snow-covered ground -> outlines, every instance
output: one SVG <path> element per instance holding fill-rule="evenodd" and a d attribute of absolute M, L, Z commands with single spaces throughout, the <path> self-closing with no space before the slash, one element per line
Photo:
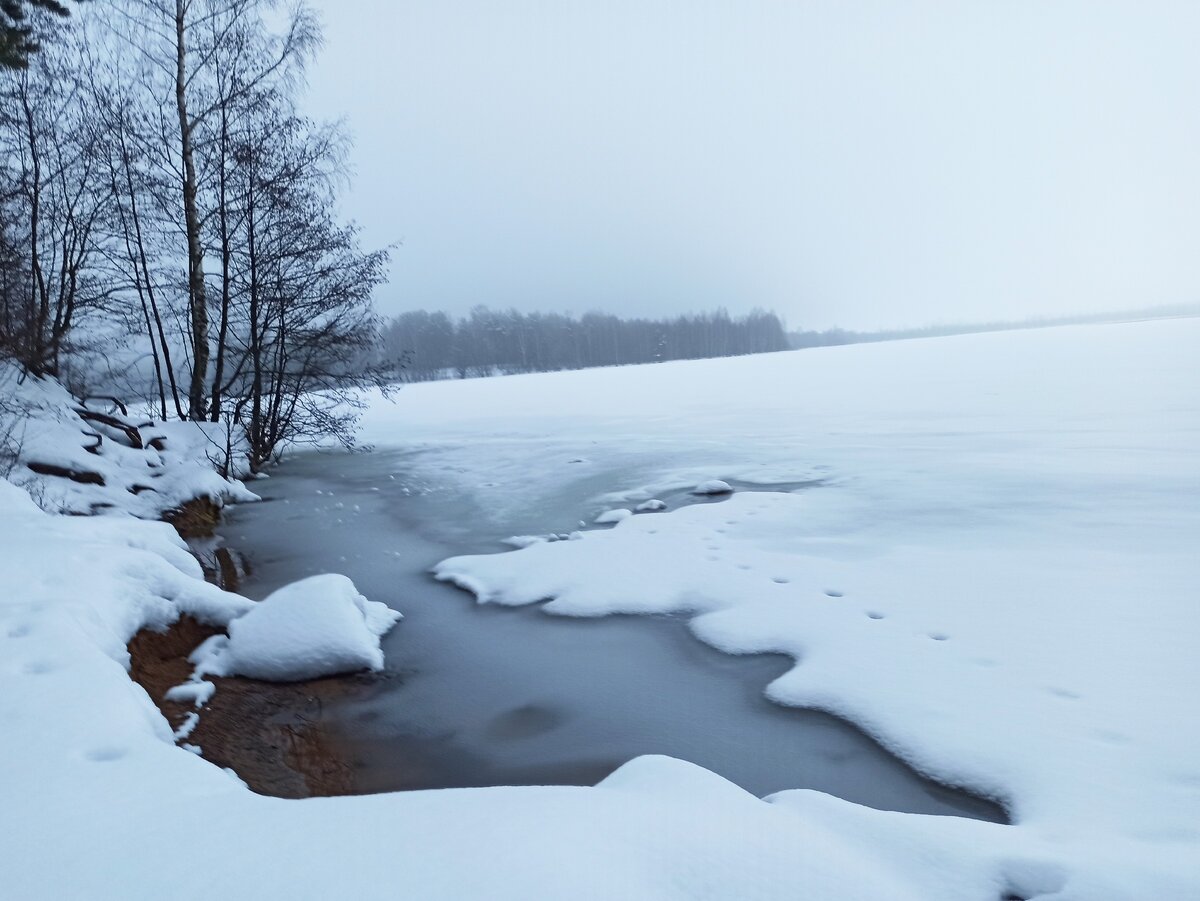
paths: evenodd
<path fill-rule="evenodd" d="M 105 400 L 79 402 L 54 380 L 21 376 L 15 366 L 0 363 L 0 474 L 27 490 L 46 511 L 84 515 L 108 513 L 151 518 L 194 498 L 207 497 L 219 506 L 228 501 L 253 501 L 258 499 L 236 479 L 249 476 L 249 466 L 238 437 L 221 423 L 161 422 L 150 417 L 121 415 Z M 215 469 L 226 466 L 235 479 L 223 479 Z M 133 427 L 136 445 L 120 427 Z"/>
<path fill-rule="evenodd" d="M 186 610 L 224 622 L 247 603 L 196 581 L 197 568 L 165 525 L 124 519 L 51 517 L 0 483 L 0 763 L 0 883 L 12 897 L 824 898 L 829 899 L 1179 899 L 1200 897 L 1200 732 L 1191 695 L 1199 684 L 1200 475 L 1200 320 L 1182 320 L 966 336 L 643 367 L 414 385 L 368 411 L 366 442 L 425 450 L 411 458 L 427 479 L 466 483 L 497 522 L 571 483 L 600 486 L 591 518 L 710 481 L 814 483 L 800 491 L 737 492 L 723 501 L 613 518 L 570 541 L 534 542 L 510 553 L 445 560 L 438 573 L 499 604 L 546 602 L 551 613 L 690 610 L 697 636 L 731 652 L 785 650 L 799 663 L 766 690 L 779 702 L 823 707 L 853 720 L 923 771 L 1004 800 L 1015 825 L 875 811 L 810 791 L 784 792 L 763 801 L 688 763 L 650 756 L 632 762 L 596 787 L 493 788 L 297 801 L 257 797 L 217 768 L 178 748 L 150 699 L 124 675 L 125 642 L 140 626 Z"/>

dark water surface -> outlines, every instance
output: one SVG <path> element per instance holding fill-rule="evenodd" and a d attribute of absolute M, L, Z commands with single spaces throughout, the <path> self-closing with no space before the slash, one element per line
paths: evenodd
<path fill-rule="evenodd" d="M 324 713 L 355 768 L 361 792 L 506 784 L 592 784 L 635 755 L 658 753 L 693 761 L 761 796 L 783 789 L 813 788 L 872 807 L 912 812 L 963 815 L 1004 822 L 999 806 L 944 787 L 920 776 L 851 725 L 825 713 L 780 707 L 763 698 L 763 688 L 793 664 L 783 655 L 728 656 L 697 641 L 679 618 L 617 616 L 589 619 L 553 617 L 534 607 L 478 606 L 470 594 L 432 579 L 428 568 L 450 555 L 506 551 L 500 539 L 516 533 L 568 532 L 597 510 L 590 498 L 621 483 L 620 473 L 603 473 L 565 487 L 552 502 L 501 517 L 480 511 L 464 491 L 423 484 L 411 475 L 402 452 L 312 453 L 295 456 L 253 487 L 267 502 L 233 508 L 223 532 L 228 542 L 248 556 L 255 570 L 245 592 L 259 599 L 283 583 L 320 572 L 341 572 L 351 577 L 364 595 L 400 610 L 405 617 L 383 641 L 388 670 L 362 695 Z M 684 496 L 663 496 L 676 507 Z"/>

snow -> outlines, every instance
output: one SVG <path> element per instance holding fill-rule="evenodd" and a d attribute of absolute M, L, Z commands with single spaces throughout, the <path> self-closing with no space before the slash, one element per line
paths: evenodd
<path fill-rule="evenodd" d="M 638 504 L 635 508 L 635 512 L 639 513 L 650 512 L 658 512 L 666 509 L 667 505 L 664 501 L 657 499 L 651 499 Z"/>
<path fill-rule="evenodd" d="M 55 380 L 21 377 L 11 364 L 0 364 L 0 388 L 12 406 L 25 412 L 17 421 L 6 411 L 0 414 L 0 437 L 8 433 L 18 455 L 7 480 L 26 488 L 42 507 L 52 512 L 157 518 L 161 513 L 194 498 L 207 498 L 218 504 L 258 500 L 237 478 L 251 475 L 239 434 L 222 423 L 160 422 L 149 417 L 121 416 L 98 403 L 86 405 L 76 400 Z M 82 419 L 78 410 L 106 413 L 137 427 L 144 447 L 130 447 L 122 433 L 103 423 Z M 34 472 L 28 464 L 42 464 L 85 475 L 90 483 Z M 228 459 L 232 478 L 222 478 L 214 468 Z"/>
<path fill-rule="evenodd" d="M 379 602 L 369 601 L 359 594 L 352 581 L 341 574 L 322 574 L 303 579 L 278 589 L 228 626 L 228 640 L 207 641 L 205 651 L 197 655 L 197 673 L 227 676 L 238 675 L 271 681 L 298 681 L 363 670 L 381 671 L 385 659 L 378 640 L 400 619 L 400 614 Z"/>
<path fill-rule="evenodd" d="M 196 680 L 172 687 L 166 693 L 164 697 L 168 701 L 185 704 L 190 703 L 199 708 L 206 704 L 211 698 L 215 691 L 216 687 L 214 683 L 206 680 Z"/>
<path fill-rule="evenodd" d="M 719 495 L 731 493 L 734 489 L 726 482 L 719 479 L 705 480 L 692 489 L 692 493 L 698 495 Z"/>
<path fill-rule="evenodd" d="M 631 510 L 623 508 L 615 508 L 603 512 L 594 519 L 594 524 L 615 524 L 627 519 L 634 514 Z"/>
<path fill-rule="evenodd" d="M 536 535 L 515 535 L 504 539 L 504 543 L 516 548 L 522 548 L 549 540 L 547 537 Z"/>
<path fill-rule="evenodd" d="M 696 637 L 731 653 L 783 652 L 798 664 L 765 690 L 777 702 L 832 711 L 863 728 L 924 773 L 1001 800 L 1040 860 L 1005 876 L 1019 895 L 1038 873 L 1057 872 L 1066 898 L 1200 897 L 1200 772 L 1195 759 L 1200 723 L 1188 714 L 1199 679 L 1200 610 L 1195 603 L 1200 541 L 1200 322 L 1194 319 L 971 336 L 482 383 L 471 392 L 440 386 L 400 394 L 394 407 L 374 406 L 368 415 L 367 441 L 437 446 L 424 457 L 428 474 L 457 479 L 500 516 L 539 499 L 503 493 L 535 444 L 538 460 L 564 459 L 587 446 L 592 485 L 608 460 L 612 481 L 599 500 L 610 503 L 724 481 L 763 488 L 586 533 L 577 541 L 442 561 L 435 572 L 488 604 L 535 604 L 556 615 L 686 612 Z M 767 383 L 805 386 L 794 392 L 763 393 Z M 572 476 L 555 467 L 559 490 Z"/>
<path fill-rule="evenodd" d="M 594 787 L 491 788 L 289 801 L 255 795 L 224 770 L 183 749 L 144 691 L 127 677 L 126 641 L 142 627 L 164 627 L 185 613 L 224 627 L 268 610 L 202 582 L 199 567 L 169 526 L 125 516 L 53 517 L 13 485 L 0 481 L 0 835 L 0 884 L 11 898 L 393 898 L 866 899 L 960 901 L 1042 896 L 1068 901 L 1200 898 L 1200 725 L 1192 712 L 1198 678 L 1200 547 L 1200 321 L 1174 320 L 862 345 L 738 359 L 413 385 L 368 410 L 364 441 L 404 449 L 418 474 L 468 485 L 503 537 L 512 514 L 576 485 L 591 508 L 685 490 L 717 476 L 740 485 L 733 495 L 498 554 L 445 560 L 438 573 L 501 605 L 544 601 L 558 614 L 687 610 L 697 637 L 734 653 L 781 649 L 799 662 L 766 690 L 777 701 L 836 710 L 928 773 L 1005 799 L 1015 825 L 877 811 L 808 790 L 758 798 L 685 761 L 643 756 Z M 390 614 L 348 598 L 353 587 L 340 582 L 339 622 L 378 636 Z M 150 455 L 115 453 L 114 486 Z M 282 614 L 280 629 L 305 631 L 312 619 Z M 203 856 L 203 879 L 190 875 L 181 853 Z"/>

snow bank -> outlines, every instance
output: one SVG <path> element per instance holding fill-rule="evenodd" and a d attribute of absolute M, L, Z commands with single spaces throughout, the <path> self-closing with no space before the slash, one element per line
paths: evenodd
<path fill-rule="evenodd" d="M 0 451 L 16 455 L 6 477 L 27 490 L 44 509 L 60 513 L 122 515 L 153 519 L 193 498 L 207 498 L 217 504 L 258 500 L 238 479 L 250 476 L 241 434 L 222 423 L 163 422 L 121 414 L 103 402 L 83 403 L 52 379 L 21 376 L 12 364 L 0 364 L 0 391 L 6 395 L 5 413 L 0 413 L 0 436 L 9 436 Z M 217 466 L 229 463 L 231 478 L 219 476 Z M 140 446 L 131 446 L 129 429 L 136 433 Z M 20 412 L 16 417 L 7 411 L 11 408 Z"/>
<path fill-rule="evenodd" d="M 247 613 L 229 623 L 227 641 L 212 642 L 198 662 L 198 674 L 238 675 L 271 681 L 297 681 L 363 670 L 382 670 L 384 658 L 379 639 L 402 617 L 382 603 L 369 601 L 358 593 L 351 579 L 334 573 L 309 577 L 276 590 Z"/>

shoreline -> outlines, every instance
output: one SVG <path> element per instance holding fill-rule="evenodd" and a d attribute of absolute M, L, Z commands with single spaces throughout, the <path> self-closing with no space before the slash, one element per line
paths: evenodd
<path fill-rule="evenodd" d="M 201 757 L 220 767 L 231 769 L 251 790 L 264 795 L 292 798 L 356 794 L 353 766 L 337 753 L 336 746 L 323 724 L 324 705 L 369 684 L 369 676 L 346 675 L 292 683 L 275 683 L 238 677 L 209 677 L 217 689 L 202 708 L 164 699 L 169 688 L 187 682 L 193 668 L 187 657 L 202 641 L 224 630 L 184 616 L 162 633 L 143 629 L 129 642 L 130 678 L 145 689 L 174 731 L 179 729 L 193 712 L 200 715 L 188 735 L 176 739 L 177 746 L 197 746 Z"/>
<path fill-rule="evenodd" d="M 142 686 L 176 734 L 176 746 L 192 749 L 214 765 L 231 770 L 255 793 L 276 797 L 297 798 L 358 794 L 353 765 L 340 753 L 323 717 L 326 704 L 368 688 L 375 682 L 371 673 L 346 674 L 305 681 L 280 683 L 246 678 L 207 676 L 217 689 L 201 707 L 165 699 L 170 688 L 189 682 L 194 668 L 188 657 L 207 638 L 225 633 L 223 629 L 184 615 L 164 631 L 141 629 L 128 643 L 130 679 Z M 163 516 L 187 543 L 192 554 L 201 564 L 205 580 L 234 592 L 253 571 L 243 555 L 216 542 L 215 531 L 222 519 L 220 510 L 202 497 Z M 183 735 L 177 734 L 192 713 L 196 715 L 195 725 Z"/>

